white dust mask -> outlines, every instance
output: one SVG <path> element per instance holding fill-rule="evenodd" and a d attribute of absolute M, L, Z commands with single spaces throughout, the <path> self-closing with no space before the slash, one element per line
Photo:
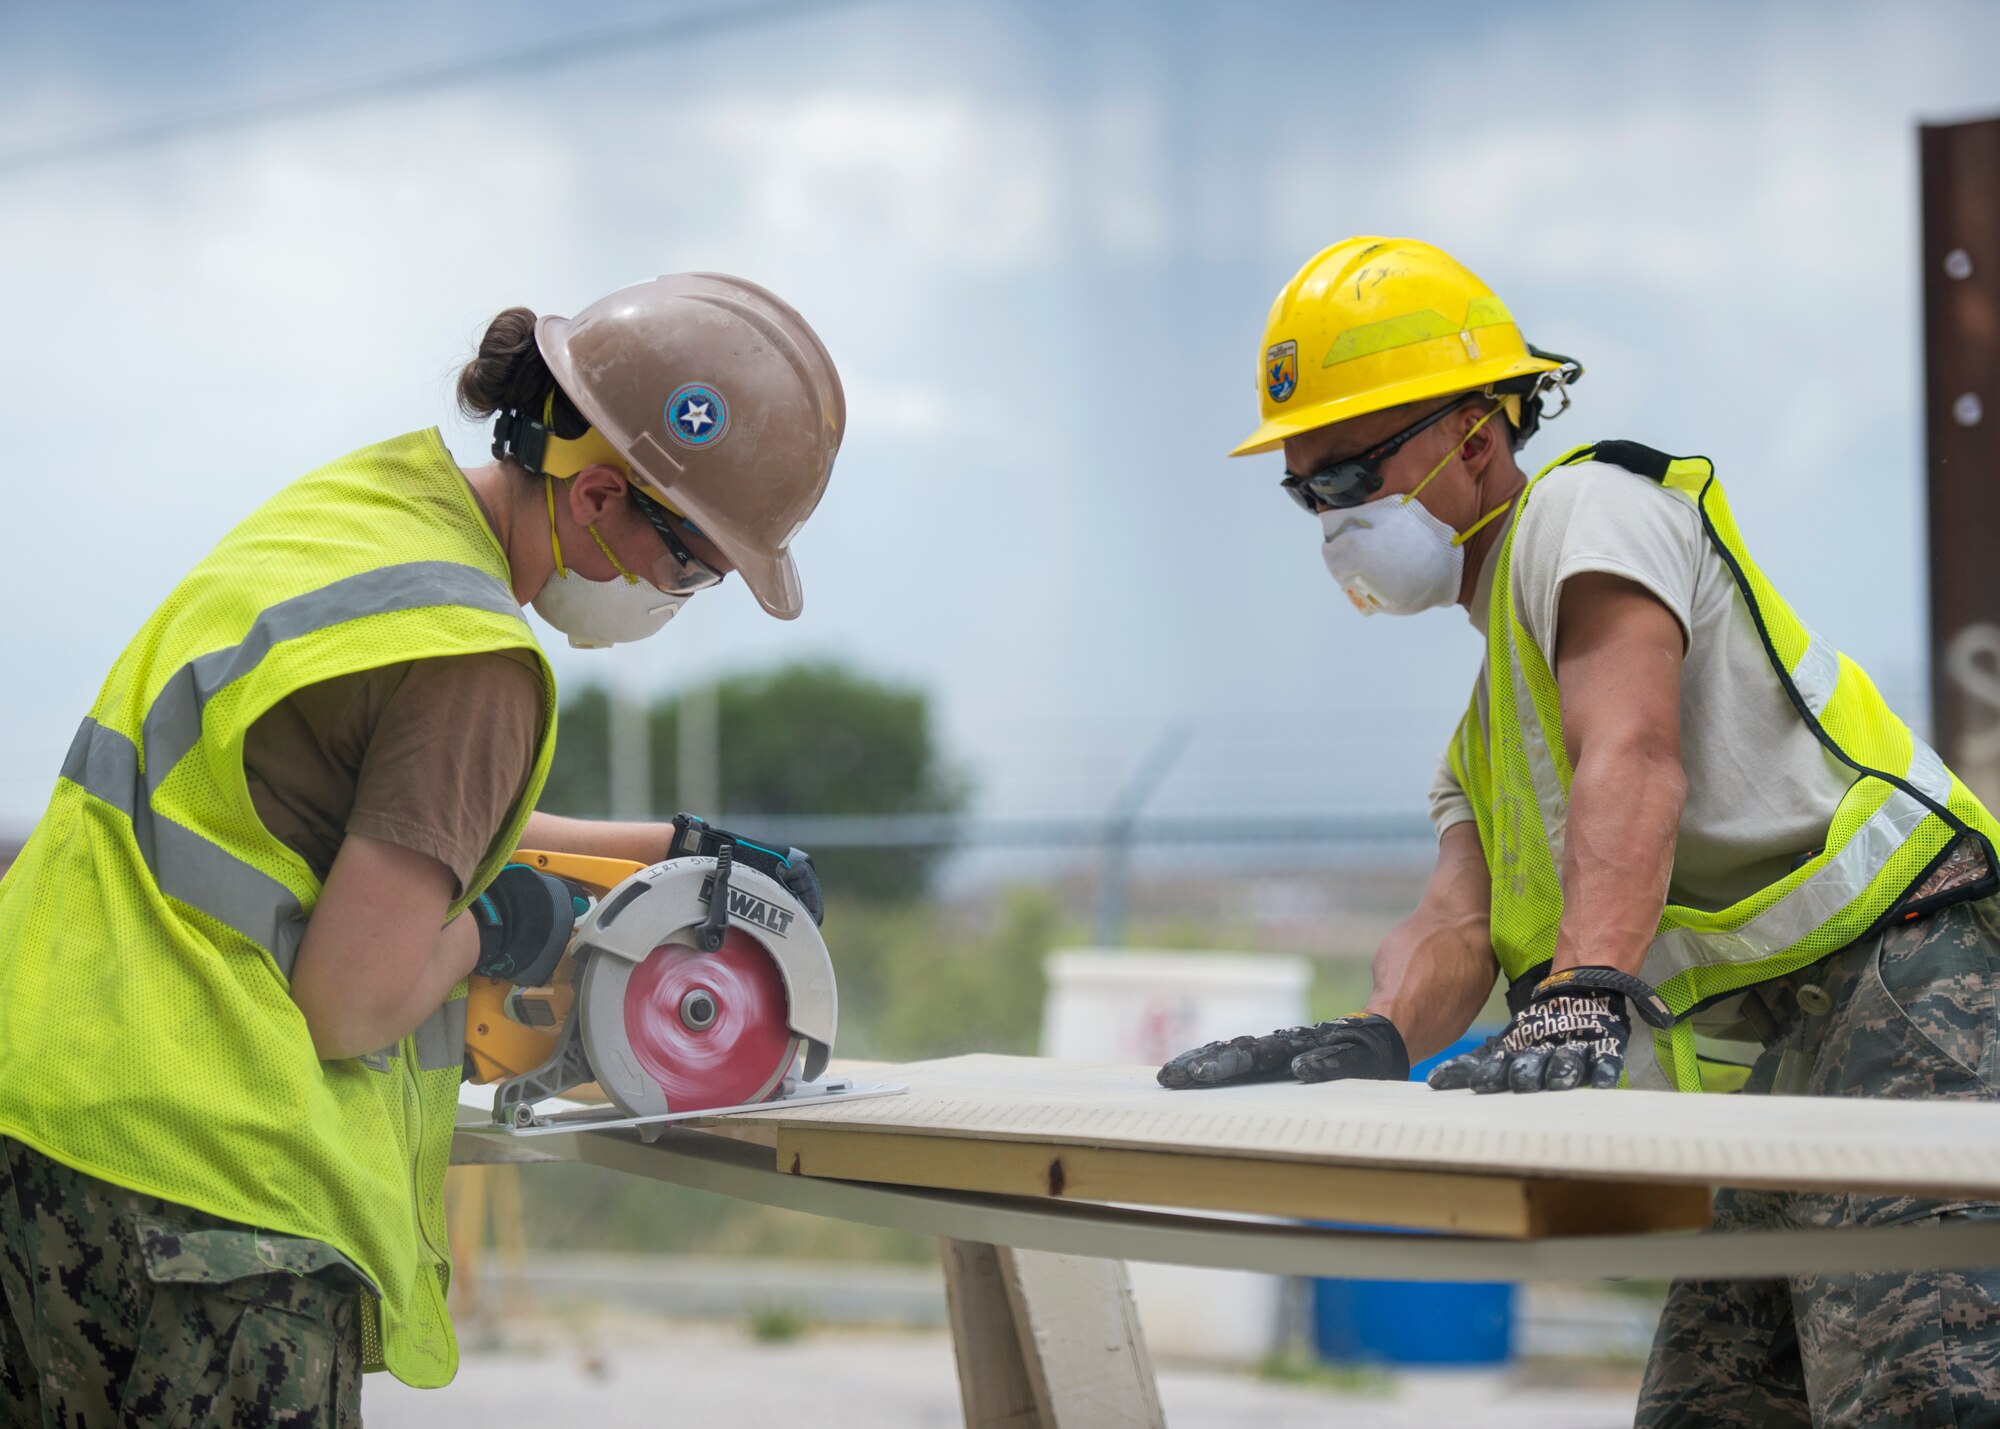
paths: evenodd
<path fill-rule="evenodd" d="M 565 568 L 554 522 L 553 484 L 546 479 L 554 570 L 530 602 L 535 611 L 554 628 L 565 634 L 571 647 L 600 648 L 642 640 L 658 632 L 677 613 L 688 597 L 670 595 L 627 571 L 593 527 L 587 528 L 618 574 L 607 581 L 593 580 Z"/>
<path fill-rule="evenodd" d="M 1488 412 L 1410 492 L 1351 507 L 1321 511 L 1323 559 L 1329 572 L 1362 614 L 1410 615 L 1455 602 L 1463 579 L 1465 542 L 1512 505 L 1507 501 L 1460 534 L 1422 505 L 1417 496 L 1494 413 Z"/>
<path fill-rule="evenodd" d="M 1362 614 L 1410 615 L 1455 601 L 1462 581 L 1464 551 L 1452 529 L 1416 501 L 1393 497 L 1357 507 L 1320 512 L 1325 536 L 1321 552 L 1328 570 Z"/>

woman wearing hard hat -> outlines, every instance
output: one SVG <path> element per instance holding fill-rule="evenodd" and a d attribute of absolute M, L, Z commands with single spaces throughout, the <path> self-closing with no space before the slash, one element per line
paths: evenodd
<path fill-rule="evenodd" d="M 496 418 L 495 462 L 462 473 L 434 428 L 357 451 L 290 484 L 228 534 L 171 593 L 115 663 L 67 758 L 49 805 L 0 894 L 0 1246 L 0 1420 L 95 1425 L 186 1415 L 196 1422 L 358 1422 L 360 1371 L 381 1366 L 416 1386 L 445 1384 L 454 1372 L 441 1192 L 462 1058 L 464 978 L 530 957 L 552 918 L 537 874 L 503 868 L 517 843 L 652 862 L 666 854 L 665 826 L 576 823 L 533 812 L 553 750 L 557 691 L 521 608 L 529 605 L 578 646 L 607 646 L 655 634 L 688 598 L 736 573 L 767 612 L 789 620 L 803 603 L 789 544 L 822 497 L 844 427 L 844 398 L 831 358 L 803 318 L 773 294 L 739 278 L 668 276 L 609 295 L 570 320 L 511 309 L 495 318 L 458 385 L 466 412 Z"/>

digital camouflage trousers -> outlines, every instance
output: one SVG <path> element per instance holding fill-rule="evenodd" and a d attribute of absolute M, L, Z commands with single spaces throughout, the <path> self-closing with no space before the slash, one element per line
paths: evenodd
<path fill-rule="evenodd" d="M 1782 1280 L 1686 1280 L 1674 1282 L 1658 1328 L 1641 1395 L 1636 1424 L 1652 1429 L 1674 1426 L 1895 1426 L 1899 1429 L 2000 1425 L 2000 1271 L 1796 1275 Z M 1959 905 L 1858 942 L 1816 965 L 1758 989 L 1778 1033 L 1756 1064 L 1742 1094 L 1795 1091 L 1822 1096 L 1978 1099 L 2000 1098 L 2000 897 Z M 1724 1189 L 1715 1199 L 1718 1228 L 1876 1226 L 1965 1217 L 2000 1217 L 2000 1203 Z"/>
<path fill-rule="evenodd" d="M 0 1424 L 61 1429 L 97 1429 L 101 1426 L 312 1426 L 341 1429 L 360 1425 L 360 1296 L 368 1291 L 349 1261 L 320 1242 L 267 1233 L 95 1180 L 4 1136 L 0 1141 Z"/>

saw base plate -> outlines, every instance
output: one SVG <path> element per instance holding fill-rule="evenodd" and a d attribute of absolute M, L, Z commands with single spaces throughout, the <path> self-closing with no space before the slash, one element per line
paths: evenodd
<path fill-rule="evenodd" d="M 525 1106 L 516 1108 L 516 1115 L 526 1117 L 525 1124 L 461 1123 L 457 1131 L 512 1137 L 528 1137 L 569 1132 L 637 1128 L 744 1112 L 767 1111 L 803 1103 L 819 1104 L 905 1094 L 907 1086 L 857 1082 L 847 1077 L 826 1077 L 814 1082 L 800 1083 L 791 1093 L 761 1102 L 722 1108 L 709 1108 L 641 1117 L 621 1116 L 617 1107 L 581 1107 L 545 1113 Z"/>

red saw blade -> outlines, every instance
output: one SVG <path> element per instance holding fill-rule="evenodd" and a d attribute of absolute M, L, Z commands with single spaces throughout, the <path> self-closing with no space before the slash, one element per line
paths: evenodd
<path fill-rule="evenodd" d="M 644 1070 L 662 1089 L 673 1112 L 760 1102 L 777 1092 L 799 1049 L 799 1038 L 788 1027 L 788 999 L 781 972 L 766 950 L 750 935 L 732 927 L 725 935 L 721 948 L 711 954 L 677 942 L 657 946 L 630 975 L 623 1009 L 627 1041 Z"/>

